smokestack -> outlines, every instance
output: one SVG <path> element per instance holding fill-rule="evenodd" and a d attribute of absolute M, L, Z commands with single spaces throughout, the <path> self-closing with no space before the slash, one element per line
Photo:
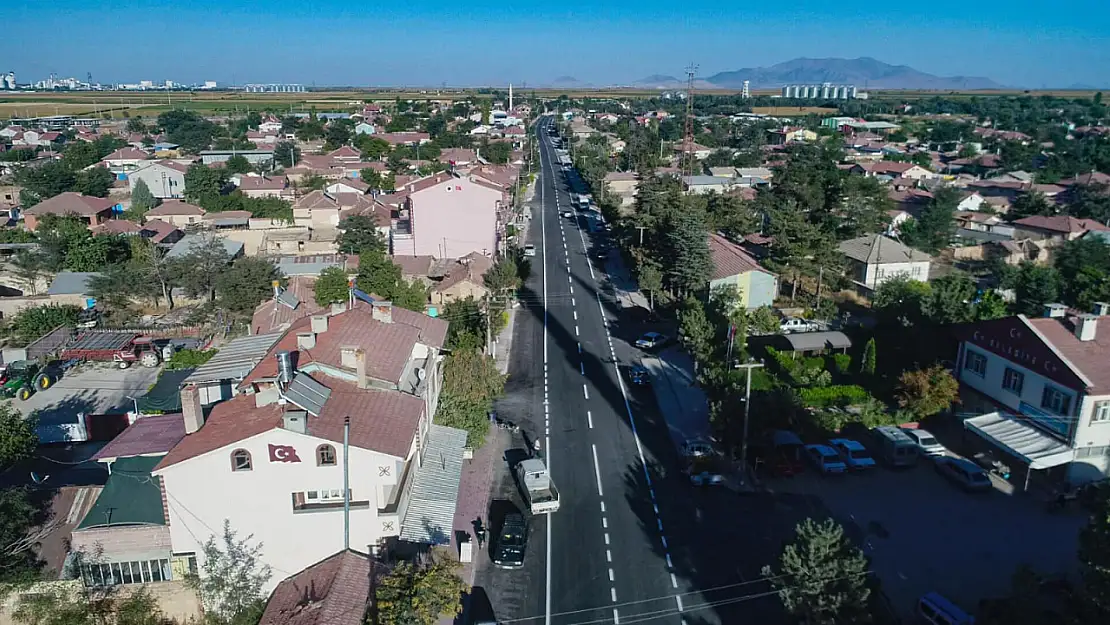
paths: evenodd
<path fill-rule="evenodd" d="M 182 412 L 186 434 L 190 434 L 194 433 L 200 429 L 204 422 L 203 408 L 200 401 L 199 390 L 195 385 L 189 385 L 181 389 L 180 396 L 182 407 Z"/>
<path fill-rule="evenodd" d="M 509 85 L 508 108 L 507 112 L 511 114 L 513 107 L 513 87 L 511 83 Z"/>
<path fill-rule="evenodd" d="M 288 384 L 292 379 L 294 372 L 294 367 L 292 359 L 292 353 L 288 351 L 281 351 L 276 354 L 276 358 L 278 363 L 278 380 L 283 385 Z"/>

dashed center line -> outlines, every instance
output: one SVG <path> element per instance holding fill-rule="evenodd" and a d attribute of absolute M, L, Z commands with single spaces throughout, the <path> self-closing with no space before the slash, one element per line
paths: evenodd
<path fill-rule="evenodd" d="M 596 445 L 592 445 L 593 463 L 594 461 L 597 488 L 599 496 L 603 498 L 603 489 L 598 460 Z"/>

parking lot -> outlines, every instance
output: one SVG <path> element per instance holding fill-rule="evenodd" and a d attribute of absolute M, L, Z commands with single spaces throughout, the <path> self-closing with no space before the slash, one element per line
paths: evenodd
<path fill-rule="evenodd" d="M 775 493 L 807 495 L 785 498 L 799 506 L 815 496 L 855 536 L 872 561 L 872 565 L 894 610 L 905 618 L 911 614 L 918 597 L 929 591 L 936 591 L 973 613 L 982 598 L 1007 594 L 1015 567 L 1026 563 L 1042 575 L 1076 574 L 1077 535 L 1087 519 L 1079 508 L 1061 512 L 1047 512 L 1044 500 L 1031 496 L 1006 494 L 1008 484 L 997 484 L 993 491 L 975 494 L 964 492 L 935 472 L 930 461 L 923 460 L 916 468 L 897 470 L 882 468 L 836 476 L 822 476 L 810 469 L 795 477 L 768 480 L 767 485 Z M 813 516 L 824 515 L 814 504 Z"/>
<path fill-rule="evenodd" d="M 52 386 L 46 390 L 36 393 L 26 401 L 10 399 L 11 405 L 26 416 L 36 411 L 40 422 L 47 425 L 76 422 L 76 414 L 80 412 L 94 414 L 130 410 L 132 405 L 131 397 L 141 397 L 157 379 L 160 368 L 148 368 L 137 365 L 122 370 L 110 363 L 84 363 L 68 371 Z"/>

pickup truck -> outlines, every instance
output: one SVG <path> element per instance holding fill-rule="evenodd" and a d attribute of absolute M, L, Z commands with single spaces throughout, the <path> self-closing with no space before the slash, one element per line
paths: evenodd
<path fill-rule="evenodd" d="M 548 514 L 556 511 L 560 508 L 559 493 L 552 481 L 545 463 L 541 458 L 531 458 L 522 461 L 517 465 L 515 470 L 519 486 L 532 514 Z"/>
<path fill-rule="evenodd" d="M 685 471 L 690 478 L 692 484 L 696 486 L 719 485 L 724 484 L 724 474 L 726 470 L 726 463 L 723 457 L 710 442 L 698 440 L 689 440 L 683 446 L 682 451 L 686 464 Z"/>

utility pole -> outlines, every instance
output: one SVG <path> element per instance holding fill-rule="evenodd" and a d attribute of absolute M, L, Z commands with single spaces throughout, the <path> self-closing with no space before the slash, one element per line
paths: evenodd
<path fill-rule="evenodd" d="M 741 473 L 746 479 L 747 473 L 747 453 L 750 410 L 751 381 L 752 369 L 764 367 L 763 363 L 755 362 L 750 362 L 736 365 L 737 368 L 742 368 L 746 369 L 746 387 L 744 403 L 744 418 L 742 434 L 741 451 Z"/>
<path fill-rule="evenodd" d="M 643 245 L 643 238 L 644 230 L 647 228 L 643 226 L 639 226 L 635 227 L 639 230 L 640 237 L 639 238 L 639 244 L 641 248 Z"/>
<path fill-rule="evenodd" d="M 344 551 L 349 550 L 350 546 L 350 501 L 349 478 L 349 445 L 350 417 L 346 416 L 344 420 L 343 459 L 344 517 Z"/>

